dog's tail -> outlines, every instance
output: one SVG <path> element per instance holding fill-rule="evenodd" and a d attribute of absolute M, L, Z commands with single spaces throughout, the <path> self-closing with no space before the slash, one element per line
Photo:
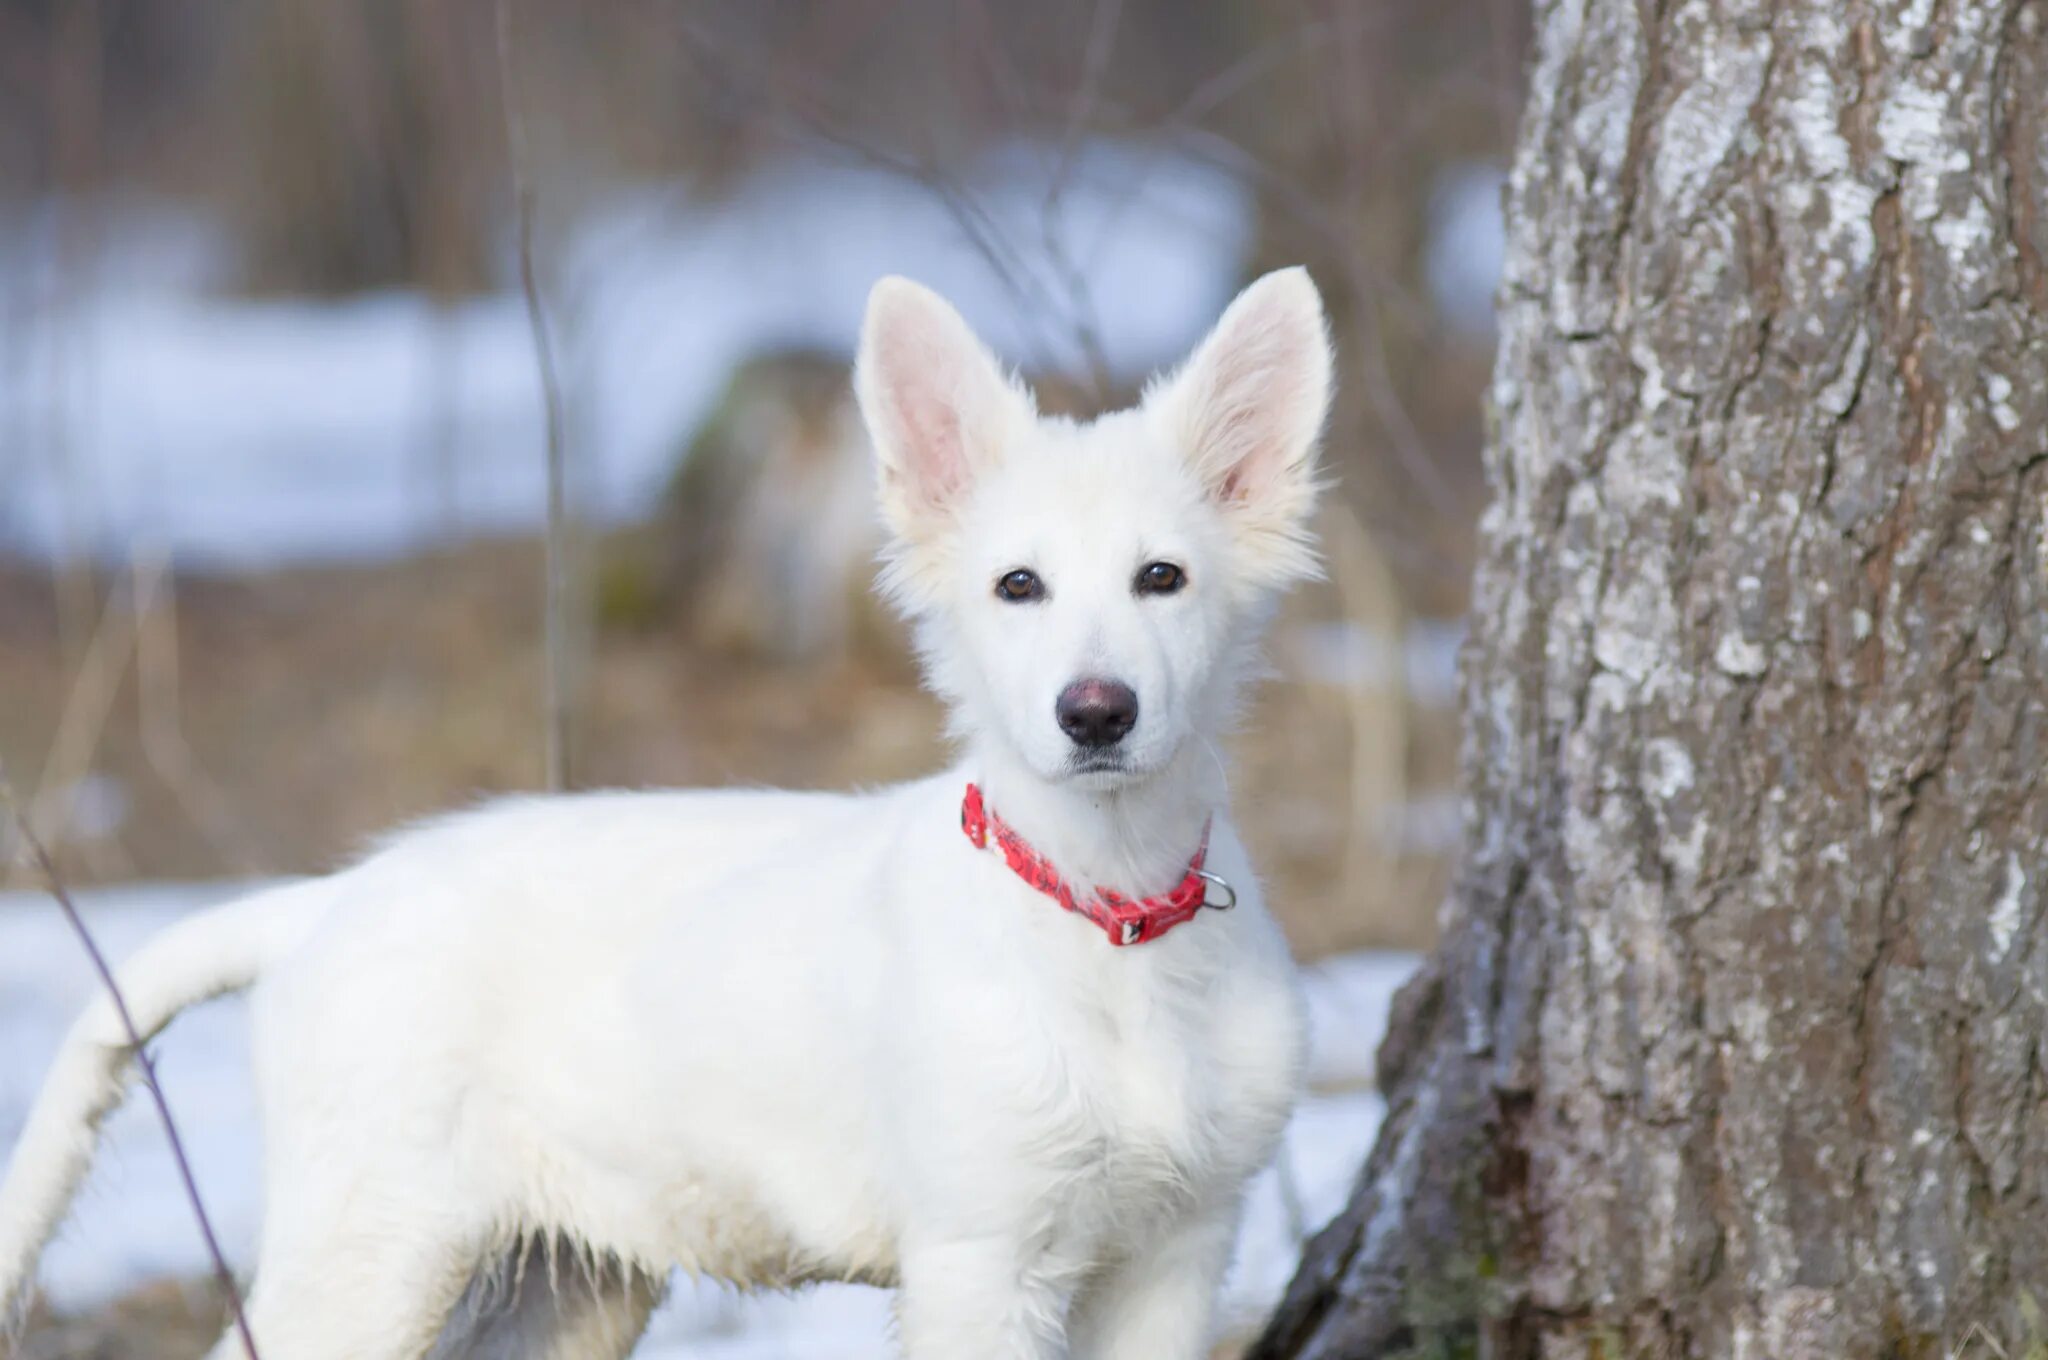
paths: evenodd
<path fill-rule="evenodd" d="M 88 1169 L 101 1123 L 119 1105 L 127 1086 L 134 1054 L 110 995 L 98 995 L 69 1032 L 17 1144 L 0 1187 L 0 1325 L 24 1304 L 39 1255 L 59 1223 Z M 252 985 L 270 962 L 301 938 L 327 900 L 319 880 L 288 883 L 197 914 L 161 932 L 116 971 L 116 979 L 140 1039 L 150 1040 L 187 1006 Z"/>

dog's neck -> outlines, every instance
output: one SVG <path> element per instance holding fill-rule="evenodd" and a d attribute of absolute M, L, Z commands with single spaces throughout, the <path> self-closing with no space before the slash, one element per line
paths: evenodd
<path fill-rule="evenodd" d="M 1209 745 L 1190 740 L 1166 767 L 1154 774 L 1109 788 L 1090 787 L 1078 781 L 1048 781 L 993 743 L 970 752 L 967 769 L 981 787 L 990 810 L 1006 821 L 1075 886 L 1110 888 L 1137 898 L 1171 889 L 1187 871 L 1207 824 L 1226 815 L 1227 793 L 1223 766 Z"/>

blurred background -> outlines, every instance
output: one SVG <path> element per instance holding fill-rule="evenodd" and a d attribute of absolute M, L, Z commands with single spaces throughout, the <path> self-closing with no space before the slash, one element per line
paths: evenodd
<path fill-rule="evenodd" d="M 1323 533 L 1329 580 L 1293 598 L 1272 637 L 1273 673 L 1236 742 L 1236 802 L 1280 915 L 1303 958 L 1429 945 L 1457 834 L 1455 669 L 1476 510 L 1503 170 L 1520 102 L 1527 18 L 1520 0 L 515 0 L 507 6 L 415 0 L 0 0 L 0 764 L 78 885 L 243 877 L 332 867 L 396 822 L 543 781 L 545 396 L 521 275 L 529 267 L 552 352 L 567 489 L 566 658 L 570 780 L 577 786 L 756 783 L 832 787 L 922 774 L 945 756 L 898 626 L 872 602 L 867 453 L 845 372 L 869 284 L 898 271 L 943 291 L 1052 408 L 1086 414 L 1130 401 L 1148 372 L 1181 356 L 1246 280 L 1281 263 L 1309 264 L 1329 301 L 1341 363 Z M 33 884 L 0 830 L 0 866 Z"/>
<path fill-rule="evenodd" d="M 1309 263 L 1330 301 L 1341 359 L 1325 588 L 1305 593 L 1274 635 L 1274 680 L 1238 741 L 1240 807 L 1300 949 L 1427 943 L 1455 829 L 1453 663 L 1474 519 L 1502 168 L 1518 100 L 1526 17 L 1515 0 L 840 0 L 836 3 L 517 0 L 505 70 L 492 6 L 386 0 L 7 0 L 0 4 L 0 759 L 81 881 L 309 870 L 333 864 L 394 822 L 541 779 L 539 528 L 545 508 L 542 395 L 520 287 L 506 101 L 522 125 L 536 277 L 556 348 L 575 548 L 570 588 L 574 781 L 581 786 L 747 782 L 829 786 L 920 773 L 942 756 L 896 627 L 870 604 L 866 449 L 846 397 L 845 368 L 867 286 L 892 270 L 936 286 L 1060 408 L 1087 413 L 1128 400 L 1148 370 L 1178 358 L 1246 279 L 1278 263 Z"/>

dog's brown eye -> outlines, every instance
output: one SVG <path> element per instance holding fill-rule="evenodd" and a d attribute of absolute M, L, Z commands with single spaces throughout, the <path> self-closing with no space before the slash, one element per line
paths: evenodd
<path fill-rule="evenodd" d="M 1043 582 L 1034 572 L 1024 569 L 1018 569 L 1009 572 L 999 579 L 996 586 L 996 592 L 1001 599 L 1010 602 L 1028 602 L 1042 598 L 1045 592 Z"/>
<path fill-rule="evenodd" d="M 1181 589 L 1186 583 L 1185 573 L 1176 565 L 1162 561 L 1149 564 L 1141 570 L 1135 582 L 1135 587 L 1140 594 L 1171 594 Z"/>

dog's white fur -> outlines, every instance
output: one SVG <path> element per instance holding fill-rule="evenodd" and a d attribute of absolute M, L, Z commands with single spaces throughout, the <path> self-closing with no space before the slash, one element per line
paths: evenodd
<path fill-rule="evenodd" d="M 349 871 L 270 890 L 166 931 L 121 972 L 138 1024 L 152 1034 L 196 999 L 250 986 L 266 1122 L 267 1211 L 249 1318 L 267 1360 L 477 1355 L 618 1356 L 628 1353 L 673 1266 L 751 1287 L 834 1279 L 898 1285 L 901 1341 L 912 1360 L 1189 1360 L 1202 1354 L 1246 1179 L 1270 1157 L 1297 1095 L 1303 1035 L 1291 963 L 1230 823 L 1214 736 L 1229 720 L 1275 593 L 1311 568 L 1305 524 L 1331 367 L 1318 296 L 1304 271 L 1288 269 L 1251 285 L 1181 372 L 1155 384 L 1138 407 L 1085 424 L 1040 417 L 947 304 L 914 283 L 885 279 L 871 297 L 856 376 L 892 535 L 884 585 L 913 622 L 932 685 L 950 703 L 965 759 L 946 775 L 866 795 L 691 791 L 515 799 L 406 833 Z M 0 1310 L 18 1300 L 87 1165 L 97 1124 L 119 1099 L 129 1055 L 104 998 L 78 1023 L 14 1152 L 0 1200 Z M 1239 899 L 1137 948 L 1117 949 L 961 836 L 959 802 L 968 779 L 1073 881 L 1146 895 L 1176 883 L 1212 816 L 1211 864 Z M 1085 769 L 1054 717 L 1055 695 L 1079 677 L 1123 680 L 1141 703 L 1116 769 Z M 1178 594 L 1136 593 L 1136 573 L 1156 559 L 1185 570 Z M 993 584 L 1019 566 L 1040 575 L 1045 599 L 1000 600 Z"/>

